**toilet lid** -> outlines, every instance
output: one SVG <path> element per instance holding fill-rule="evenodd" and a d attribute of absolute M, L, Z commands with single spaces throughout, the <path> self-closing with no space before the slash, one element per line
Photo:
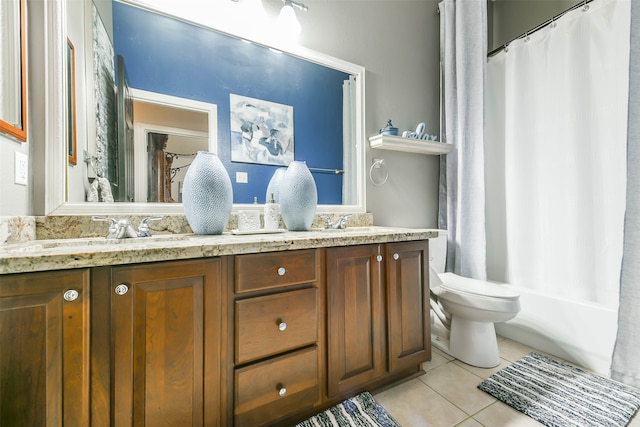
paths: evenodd
<path fill-rule="evenodd" d="M 455 292 L 465 293 L 474 295 L 511 300 L 519 300 L 519 293 L 511 289 L 506 286 L 479 280 L 462 277 L 452 273 L 442 273 L 438 275 L 443 283 L 439 286 L 441 286 Z"/>

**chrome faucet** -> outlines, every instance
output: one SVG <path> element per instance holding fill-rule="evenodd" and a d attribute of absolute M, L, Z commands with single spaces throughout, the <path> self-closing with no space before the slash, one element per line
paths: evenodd
<path fill-rule="evenodd" d="M 153 220 L 159 220 L 163 217 L 148 217 L 143 219 L 140 223 L 137 232 L 136 232 L 128 219 L 121 219 L 117 221 L 113 218 L 101 216 L 94 216 L 91 218 L 95 221 L 106 221 L 110 223 L 107 235 L 104 237 L 107 239 L 118 239 L 142 237 L 151 237 L 150 229 L 148 221 Z"/>
<path fill-rule="evenodd" d="M 353 215 L 351 214 L 347 214 L 339 218 L 336 222 L 332 222 L 331 217 L 328 215 L 323 215 L 320 217 L 326 219 L 326 229 L 346 229 L 347 227 L 347 220 Z"/>
<path fill-rule="evenodd" d="M 164 217 L 162 216 L 158 216 L 154 217 L 147 217 L 142 220 L 141 221 L 138 227 L 138 232 L 137 236 L 140 237 L 151 237 L 150 228 L 148 222 L 149 221 L 153 221 L 160 220 Z"/>

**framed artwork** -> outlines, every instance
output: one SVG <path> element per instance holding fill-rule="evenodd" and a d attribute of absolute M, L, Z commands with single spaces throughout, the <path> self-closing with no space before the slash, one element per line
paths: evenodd
<path fill-rule="evenodd" d="M 75 71 L 75 61 L 74 46 L 68 38 L 67 40 L 67 124 L 68 162 L 74 165 L 78 164 L 77 163 L 76 110 Z"/>
<path fill-rule="evenodd" d="M 231 161 L 235 162 L 250 163 L 269 165 L 286 166 L 294 159 L 294 144 L 293 107 L 268 101 L 238 95 L 230 94 Z"/>
<path fill-rule="evenodd" d="M 0 0 L 0 26 L 1 30 L 0 39 L 0 132 L 7 134 L 21 142 L 27 142 L 27 84 L 26 79 L 27 75 L 26 48 L 26 0 L 5 1 Z"/>

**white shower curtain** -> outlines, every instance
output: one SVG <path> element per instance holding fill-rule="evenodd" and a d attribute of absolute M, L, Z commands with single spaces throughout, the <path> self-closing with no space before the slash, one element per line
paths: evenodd
<path fill-rule="evenodd" d="M 629 23 L 629 0 L 598 0 L 564 15 L 555 23 L 523 39 L 512 42 L 508 49 L 491 58 L 487 66 L 486 161 L 487 191 L 487 253 L 489 278 L 576 301 L 587 301 L 615 308 L 618 303 L 619 276 L 621 263 L 626 180 L 626 134 L 628 87 Z"/>
<path fill-rule="evenodd" d="M 487 13 L 485 0 L 444 0 L 439 3 L 440 19 L 440 38 L 442 85 L 442 112 L 443 118 L 442 131 L 443 139 L 454 146 L 448 156 L 441 156 L 440 168 L 439 227 L 448 230 L 447 270 L 471 278 L 486 279 L 484 214 L 484 143 L 483 139 L 484 103 L 484 84 L 487 47 Z"/>
<path fill-rule="evenodd" d="M 342 189 L 343 193 L 342 204 L 352 205 L 357 204 L 357 184 L 356 180 L 357 174 L 357 166 L 356 131 L 356 87 L 355 76 L 351 76 L 343 82 L 343 168 L 344 172 Z"/>
<path fill-rule="evenodd" d="M 640 388 L 640 354 L 637 349 L 640 338 L 640 194 L 640 171 L 638 167 L 640 163 L 640 2 L 634 1 L 631 7 L 631 17 L 629 102 L 627 152 L 627 181 L 627 205 L 625 219 L 624 251 L 621 278 L 618 329 L 612 360 L 611 373 L 612 378 Z"/>

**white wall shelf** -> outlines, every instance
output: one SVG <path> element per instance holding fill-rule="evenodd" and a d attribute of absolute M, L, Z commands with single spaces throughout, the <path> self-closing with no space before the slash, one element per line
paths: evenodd
<path fill-rule="evenodd" d="M 417 153 L 428 155 L 441 155 L 449 153 L 452 147 L 451 144 L 434 141 L 428 141 L 411 138 L 406 138 L 398 136 L 384 135 L 380 134 L 369 138 L 370 147 L 373 148 L 379 149 Z"/>

